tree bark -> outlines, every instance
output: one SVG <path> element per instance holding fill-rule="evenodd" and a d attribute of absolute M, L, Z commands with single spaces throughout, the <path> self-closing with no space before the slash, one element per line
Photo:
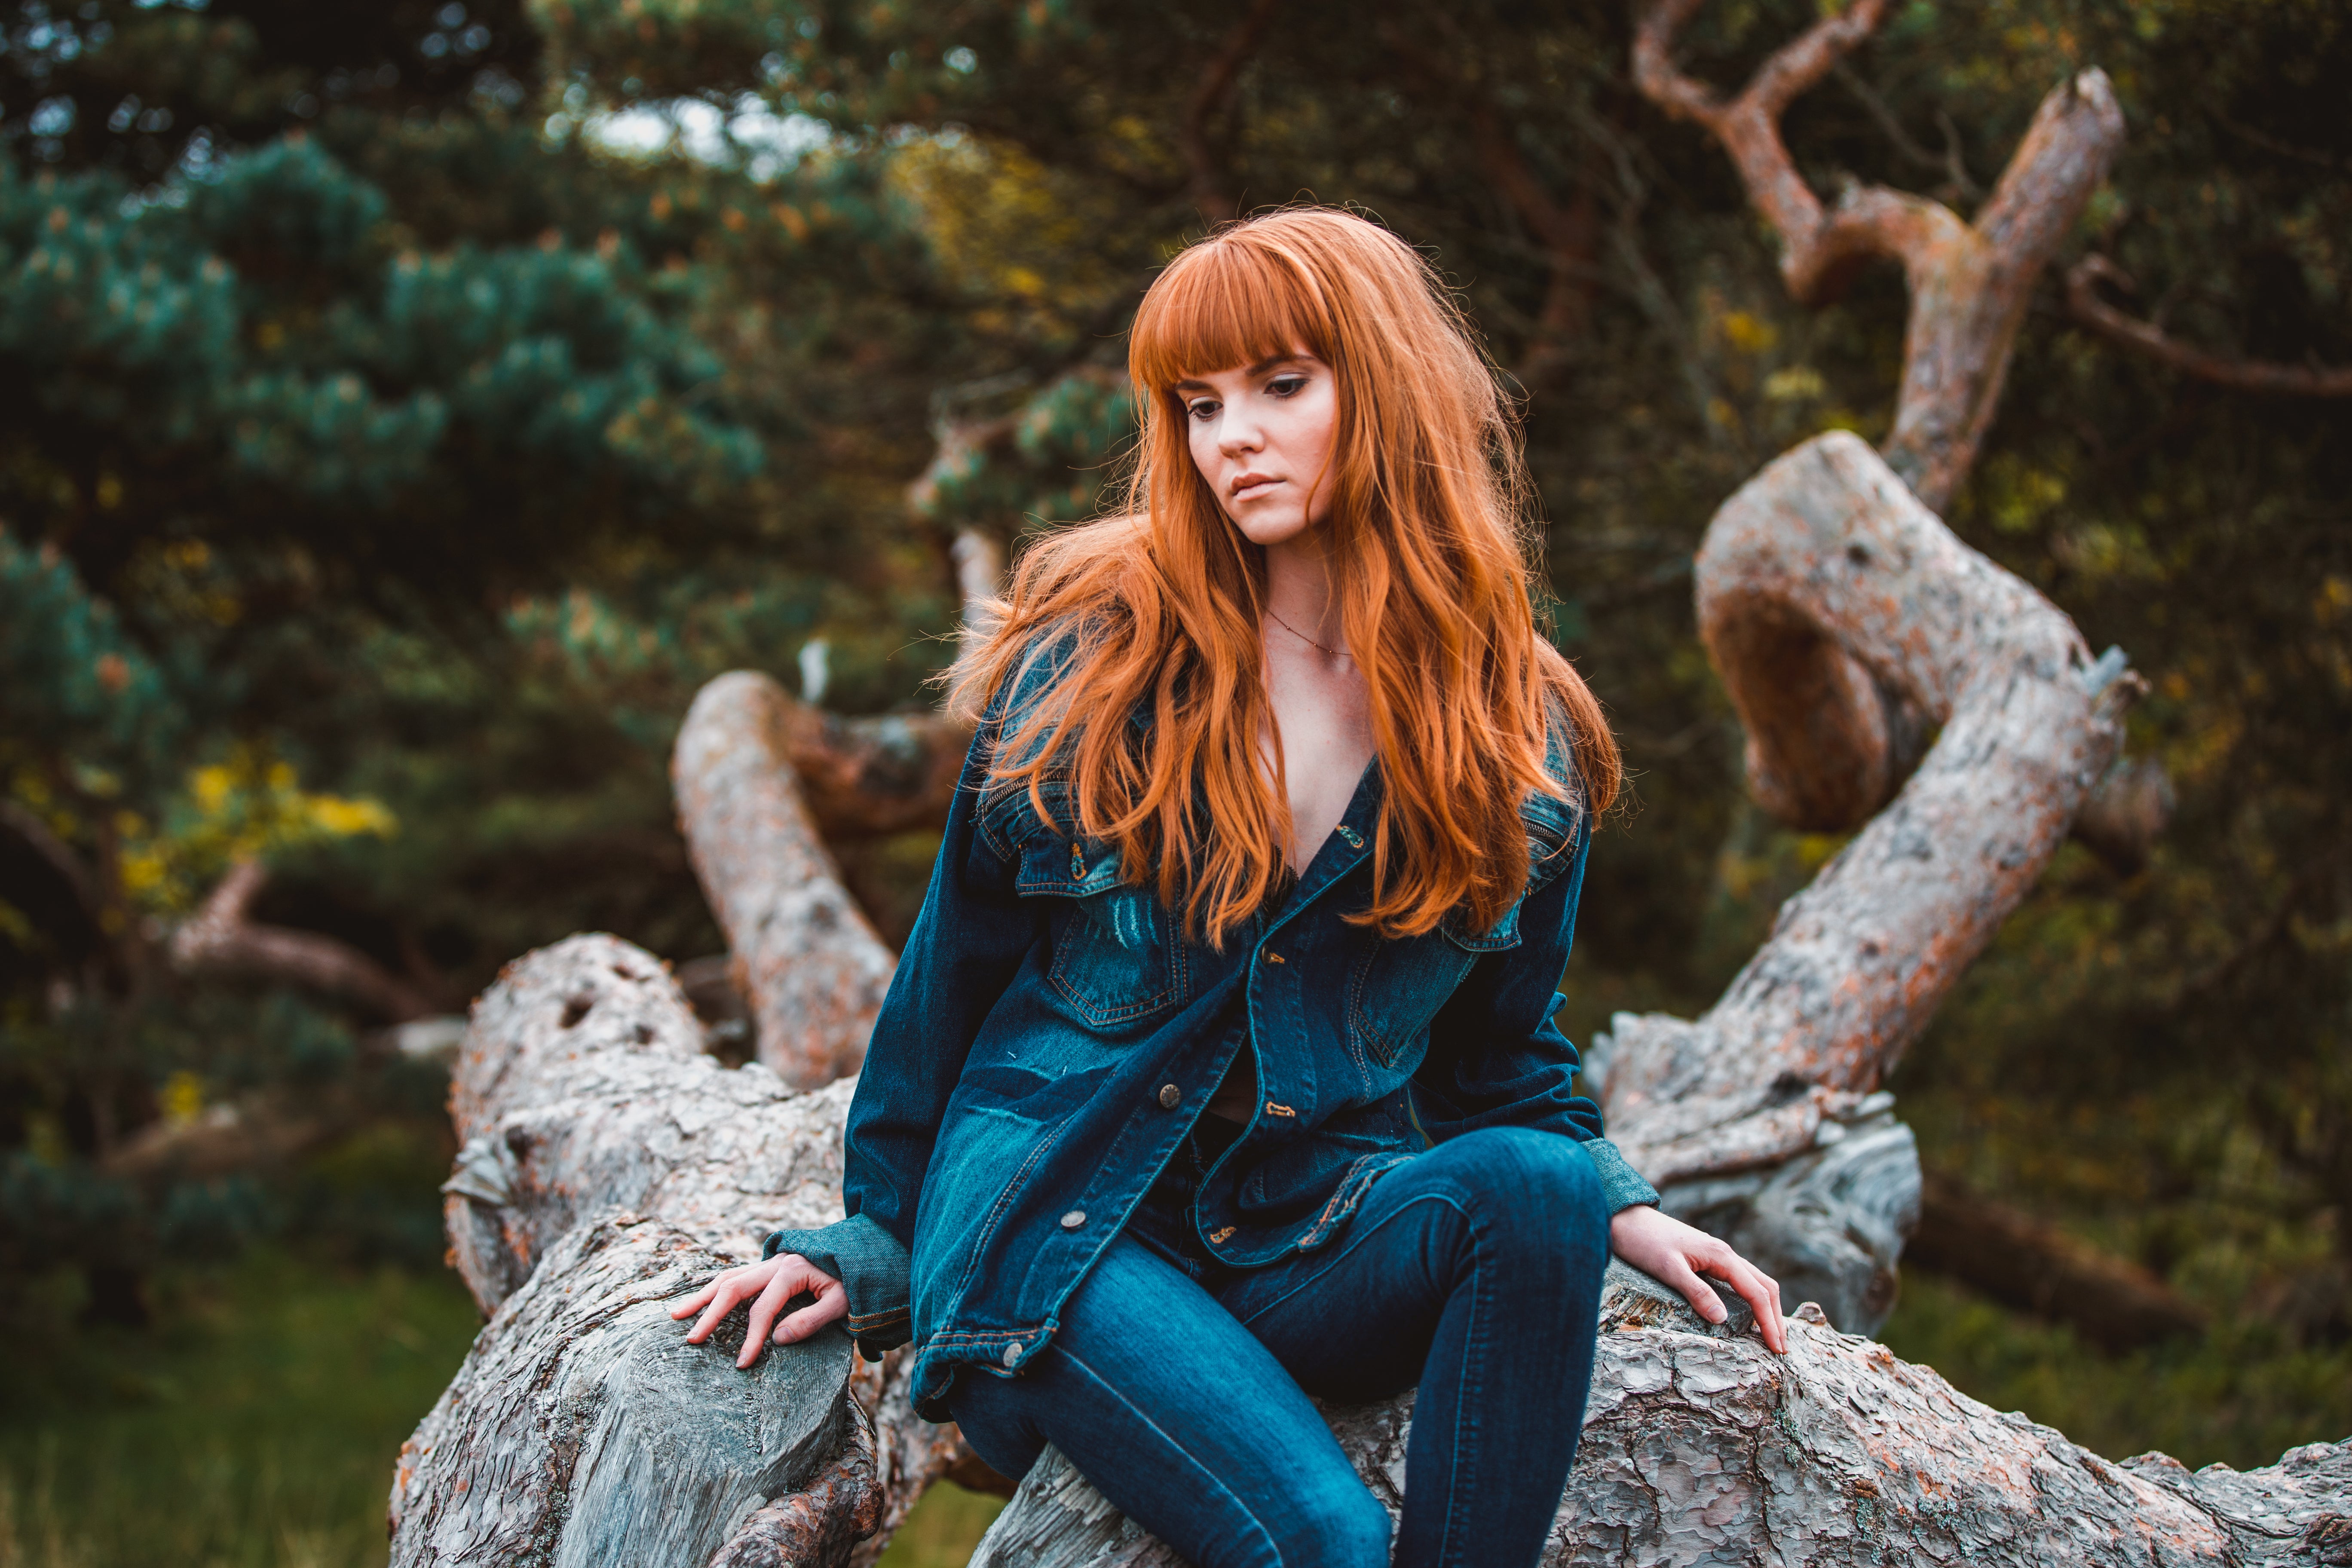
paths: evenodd
<path fill-rule="evenodd" d="M 1696 1563 L 1805 1564 L 1816 1568 L 1969 1563 L 1984 1568 L 2290 1564 L 2351 1561 L 2352 1443 L 2312 1445 L 2248 1475 L 2216 1465 L 2194 1474 L 2160 1453 L 2112 1464 L 2018 1415 L 1996 1413 L 1865 1339 L 1837 1333 L 1805 1307 L 1790 1322 L 1787 1357 L 1765 1352 L 1738 1302 L 1727 1325 L 1706 1326 L 1670 1290 L 1621 1265 L 1612 1265 L 1581 1446 L 1541 1560 L 1546 1568 L 1678 1568 Z M 1124 1518 L 1055 1451 L 1049 1448 L 973 1554 L 972 1568 L 1178 1568 L 1181 1559 Z M 1372 1494 L 1400 1515 L 1411 1394 L 1381 1405 L 1326 1411 L 1335 1434 Z"/>

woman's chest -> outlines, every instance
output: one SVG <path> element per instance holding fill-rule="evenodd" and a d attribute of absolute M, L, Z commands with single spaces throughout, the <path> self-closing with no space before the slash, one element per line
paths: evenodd
<path fill-rule="evenodd" d="M 1294 670 L 1270 659 L 1267 692 L 1273 731 L 1262 738 L 1270 772 L 1276 753 L 1293 830 L 1285 852 L 1293 872 L 1302 872 L 1341 820 L 1373 755 L 1374 741 L 1367 696 L 1360 675 L 1308 665 Z"/>

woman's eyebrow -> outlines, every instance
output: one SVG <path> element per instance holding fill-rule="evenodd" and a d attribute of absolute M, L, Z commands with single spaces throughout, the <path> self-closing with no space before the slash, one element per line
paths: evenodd
<path fill-rule="evenodd" d="M 1286 364 L 1309 363 L 1312 357 L 1293 353 L 1281 353 L 1265 359 L 1248 366 L 1245 374 L 1252 377 L 1263 375 L 1276 367 Z M 1180 393 L 1194 391 L 1214 391 L 1208 383 L 1188 377 L 1174 384 L 1173 390 Z"/>

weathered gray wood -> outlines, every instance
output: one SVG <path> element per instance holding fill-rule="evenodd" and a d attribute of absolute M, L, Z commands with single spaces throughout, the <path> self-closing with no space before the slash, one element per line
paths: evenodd
<path fill-rule="evenodd" d="M 2068 616 L 2021 580 L 1961 542 L 1858 437 L 1834 431 L 1795 447 L 1733 495 L 1710 525 L 1696 563 L 1701 629 L 1749 730 L 1749 778 L 1760 800 L 1784 817 L 1844 812 L 1885 787 L 1854 771 L 1888 765 L 1883 691 L 1941 731 L 1898 795 L 1780 911 L 1769 938 L 1702 1019 L 1620 1014 L 1595 1047 L 1586 1075 L 1607 1108 L 1612 1136 L 1677 1213 L 1702 1217 L 1800 1298 L 1815 1299 L 1841 1327 L 1874 1331 L 1893 1305 L 1900 1243 L 1917 1213 L 1916 1151 L 1888 1118 L 1877 1086 L 2059 848 L 2085 795 L 2115 759 L 2126 705 L 2138 688 L 2117 652 L 2095 659 Z"/>
<path fill-rule="evenodd" d="M 1765 1352 L 1738 1303 L 1725 1326 L 1706 1326 L 1675 1293 L 1615 1264 L 1603 1296 L 1601 1335 L 1580 1450 L 1542 1559 L 1546 1568 L 1674 1568 L 1698 1563 L 2037 1568 L 2054 1563 L 2147 1567 L 2340 1562 L 2352 1555 L 2352 1442 L 2295 1449 L 2273 1467 L 2243 1476 L 2217 1466 L 2193 1474 L 2160 1454 L 2114 1465 L 2020 1415 L 1995 1413 L 1867 1340 L 1835 1332 L 1812 1311 L 1790 1321 L 1788 1357 Z M 1050 1448 L 971 1559 L 974 1568 L 1178 1568 L 1181 1559 L 1124 1518 Z M 1327 1413 L 1360 1475 L 1394 1517 L 1401 1511 L 1411 1396 L 1384 1405 Z"/>
<path fill-rule="evenodd" d="M 838 1331 L 769 1355 L 748 1374 L 732 1365 L 742 1331 L 690 1347 L 667 1312 L 669 1301 L 729 1261 L 676 1227 L 618 1211 L 568 1231 L 482 1331 L 457 1376 L 402 1451 L 391 1498 L 392 1562 L 400 1565 L 543 1564 L 548 1568 L 702 1568 L 757 1509 L 811 1482 L 841 1451 L 863 1415 L 845 1394 L 853 1352 Z"/>
<path fill-rule="evenodd" d="M 704 1564 L 723 1549 L 738 1566 L 792 1560 L 825 1542 L 844 1553 L 881 1506 L 868 1415 L 852 1395 L 853 1352 L 840 1332 L 768 1354 L 751 1374 L 735 1370 L 740 1322 L 700 1347 L 688 1346 L 667 1304 L 721 1268 L 753 1258 L 767 1230 L 839 1218 L 840 1134 L 853 1084 L 797 1093 L 757 1064 L 731 1070 L 700 1053 L 701 1027 L 659 961 L 610 936 L 581 936 L 519 960 L 477 1005 L 453 1075 L 452 1110 L 465 1146 L 446 1191 L 454 1258 L 490 1321 L 441 1401 L 404 1450 L 391 1500 L 394 1564 Z"/>

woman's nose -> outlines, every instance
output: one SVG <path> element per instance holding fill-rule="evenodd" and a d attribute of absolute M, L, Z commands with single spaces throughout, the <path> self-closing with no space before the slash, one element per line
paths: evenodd
<path fill-rule="evenodd" d="M 1218 438 L 1220 451 L 1224 457 L 1233 458 L 1263 448 L 1263 431 L 1254 420 L 1229 417 L 1220 427 Z"/>

